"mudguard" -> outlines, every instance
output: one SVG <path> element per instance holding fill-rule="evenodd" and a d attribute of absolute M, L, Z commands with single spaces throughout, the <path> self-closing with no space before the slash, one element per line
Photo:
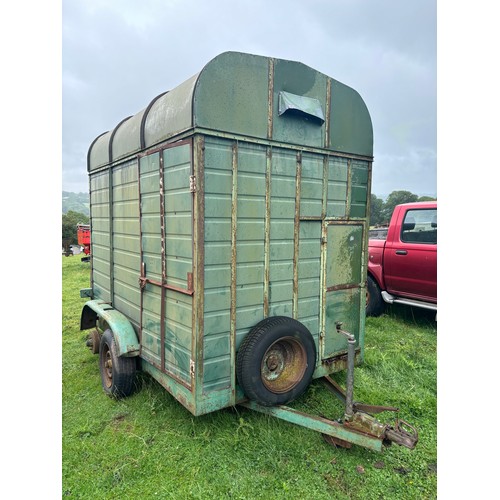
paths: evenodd
<path fill-rule="evenodd" d="M 113 333 L 119 356 L 130 357 L 138 356 L 140 353 L 140 344 L 136 333 L 131 323 L 125 315 L 115 309 L 108 303 L 98 300 L 90 300 L 84 305 L 81 316 L 80 330 L 85 330 L 96 326 L 103 331 L 110 328 Z"/>

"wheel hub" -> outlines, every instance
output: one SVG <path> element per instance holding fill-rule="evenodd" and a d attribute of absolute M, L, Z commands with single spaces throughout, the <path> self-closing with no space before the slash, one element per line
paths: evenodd
<path fill-rule="evenodd" d="M 113 365 L 112 360 L 111 353 L 109 349 L 107 349 L 105 353 L 104 366 L 104 381 L 107 387 L 111 387 L 112 383 L 113 373 L 113 369 L 112 371 Z"/>
<path fill-rule="evenodd" d="M 307 359 L 305 350 L 301 343 L 296 340 L 292 337 L 286 337 L 279 340 L 269 347 L 263 358 L 261 366 L 261 375 L 262 381 L 266 388 L 272 392 L 277 393 L 281 393 L 289 391 L 299 383 L 302 378 L 307 367 Z"/>

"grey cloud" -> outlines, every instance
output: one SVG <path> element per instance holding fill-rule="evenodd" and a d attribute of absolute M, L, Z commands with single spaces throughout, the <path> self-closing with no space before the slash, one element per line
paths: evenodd
<path fill-rule="evenodd" d="M 300 61 L 356 89 L 366 102 L 374 125 L 375 156 L 372 191 L 381 196 L 399 188 L 422 194 L 436 194 L 436 1 L 403 2 L 396 0 L 326 0 L 265 2 L 260 0 L 236 2 L 229 0 L 209 2 L 191 0 L 179 1 L 144 0 L 140 2 L 128 0 L 88 1 L 64 0 L 63 12 L 63 189 L 73 191 L 87 190 L 86 157 L 88 147 L 96 136 L 112 128 L 122 119 L 143 109 L 156 95 L 181 83 L 199 71 L 211 58 L 228 49 Z"/>

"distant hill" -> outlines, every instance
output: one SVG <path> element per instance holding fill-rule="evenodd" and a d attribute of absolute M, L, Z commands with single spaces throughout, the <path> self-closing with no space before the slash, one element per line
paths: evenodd
<path fill-rule="evenodd" d="M 64 214 L 71 210 L 77 212 L 90 216 L 89 204 L 89 193 L 77 193 L 62 191 L 62 213 Z"/>

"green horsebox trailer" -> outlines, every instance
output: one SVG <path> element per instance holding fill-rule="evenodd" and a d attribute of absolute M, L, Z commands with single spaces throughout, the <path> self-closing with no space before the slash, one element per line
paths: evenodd
<path fill-rule="evenodd" d="M 91 288 L 80 291 L 88 299 L 82 310 L 81 330 L 92 329 L 86 344 L 99 356 L 103 388 L 110 396 L 121 397 L 132 394 L 136 369 L 147 372 L 195 416 L 240 404 L 320 432 L 336 444 L 349 446 L 353 443 L 377 450 L 389 440 L 413 448 L 417 439 L 415 429 L 398 419 L 394 428 L 380 423 L 371 414 L 391 408 L 355 403 L 352 396 L 354 365 L 363 362 L 368 228 L 373 139 L 372 124 L 366 105 L 355 90 L 299 62 L 226 51 L 213 59 L 197 74 L 175 88 L 154 98 L 146 108 L 95 139 L 88 151 L 91 233 Z M 337 421 L 299 412 L 286 405 L 305 392 L 312 379 L 320 378 L 345 405 L 345 415 Z M 345 391 L 328 375 L 341 370 L 348 371 Z"/>

